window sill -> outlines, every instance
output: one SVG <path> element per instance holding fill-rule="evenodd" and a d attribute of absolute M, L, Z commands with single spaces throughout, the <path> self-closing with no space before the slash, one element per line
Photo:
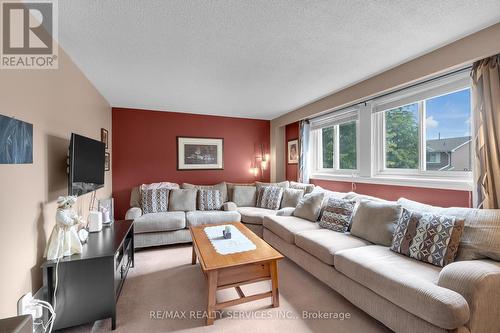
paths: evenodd
<path fill-rule="evenodd" d="M 473 187 L 473 182 L 471 180 L 451 178 L 437 177 L 414 177 L 395 175 L 387 176 L 389 175 L 369 177 L 362 177 L 358 175 L 347 175 L 323 173 L 315 173 L 310 176 L 311 179 L 324 180 L 339 181 L 359 183 L 376 184 L 384 185 L 405 186 L 425 188 L 472 191 Z"/>

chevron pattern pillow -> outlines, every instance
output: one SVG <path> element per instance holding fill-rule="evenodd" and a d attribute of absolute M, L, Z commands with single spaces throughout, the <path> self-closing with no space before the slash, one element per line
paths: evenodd
<path fill-rule="evenodd" d="M 203 211 L 220 210 L 223 204 L 223 199 L 221 191 L 217 190 L 209 189 L 198 189 L 198 210 Z"/>
<path fill-rule="evenodd" d="M 404 209 L 395 230 L 391 246 L 391 250 L 421 261 L 427 262 L 436 266 L 442 267 L 454 261 L 457 253 L 461 237 L 464 227 L 464 220 L 452 216 L 440 215 L 432 213 L 418 213 Z"/>
<path fill-rule="evenodd" d="M 283 194 L 283 187 L 275 186 L 264 186 L 259 188 L 257 195 L 257 200 L 256 207 L 264 208 L 268 209 L 275 210 L 279 209 L 281 202 Z"/>
<path fill-rule="evenodd" d="M 141 189 L 141 203 L 143 214 L 153 213 L 164 212 L 168 211 L 169 189 L 165 188 L 155 188 L 151 189 Z"/>

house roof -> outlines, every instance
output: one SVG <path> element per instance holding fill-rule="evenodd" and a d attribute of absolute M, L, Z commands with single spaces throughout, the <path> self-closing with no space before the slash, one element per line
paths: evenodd
<path fill-rule="evenodd" d="M 450 152 L 455 150 L 462 145 L 471 141 L 471 136 L 465 136 L 461 137 L 447 138 L 431 140 L 427 140 L 426 145 L 426 150 L 429 152 Z"/>

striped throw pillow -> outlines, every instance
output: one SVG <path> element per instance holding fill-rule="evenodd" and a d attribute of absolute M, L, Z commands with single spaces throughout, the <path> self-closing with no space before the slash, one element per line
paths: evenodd
<path fill-rule="evenodd" d="M 262 208 L 270 209 L 275 210 L 279 209 L 281 202 L 283 194 L 283 187 L 275 186 L 265 186 L 259 188 L 257 196 L 257 202 L 256 206 Z"/>
<path fill-rule="evenodd" d="M 165 188 L 159 188 L 155 189 L 141 189 L 141 202 L 143 214 L 163 212 L 169 211 L 168 210 L 169 189 Z"/>
<path fill-rule="evenodd" d="M 207 189 L 198 189 L 198 209 L 201 211 L 220 210 L 223 204 L 223 199 L 221 191 L 217 190 Z"/>

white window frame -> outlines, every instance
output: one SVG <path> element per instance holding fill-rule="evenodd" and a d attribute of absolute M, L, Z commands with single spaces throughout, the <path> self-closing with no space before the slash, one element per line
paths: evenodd
<path fill-rule="evenodd" d="M 350 176 L 357 175 L 359 171 L 360 159 L 360 139 L 359 112 L 358 108 L 351 108 L 344 110 L 340 110 L 328 118 L 322 117 L 311 123 L 313 128 L 311 131 L 310 145 L 311 159 L 310 159 L 312 174 Z M 341 169 L 339 159 L 339 125 L 355 122 L 356 126 L 356 169 Z M 334 134 L 333 168 L 323 168 L 322 135 L 322 130 L 333 126 Z"/>
<path fill-rule="evenodd" d="M 386 162 L 386 151 L 385 147 L 386 141 L 385 134 L 385 112 L 398 107 L 397 105 L 387 110 L 373 113 L 374 121 L 374 131 L 376 147 L 375 166 L 375 176 L 405 176 L 412 177 L 416 179 L 421 178 L 426 178 L 447 179 L 451 180 L 456 179 L 464 181 L 472 181 L 472 171 L 448 171 L 426 170 L 426 139 L 425 135 L 426 131 L 425 118 L 426 120 L 425 100 L 426 100 L 471 88 L 467 86 L 462 88 L 444 92 L 441 88 L 433 94 L 433 90 L 427 91 L 428 96 L 423 100 L 416 101 L 400 105 L 401 106 L 418 103 L 419 131 L 419 165 L 418 169 L 407 169 L 387 168 L 385 164 Z"/>
<path fill-rule="evenodd" d="M 425 118 L 423 118 L 425 105 L 424 100 L 448 94 L 470 88 L 470 77 L 468 69 L 454 74 L 441 77 L 432 80 L 395 93 L 389 94 L 352 107 L 350 111 L 357 110 L 357 124 L 356 128 L 357 142 L 357 170 L 322 169 L 322 151 L 318 136 L 321 137 L 321 131 L 311 128 L 309 163 L 311 167 L 310 179 L 316 179 L 362 183 L 407 186 L 429 188 L 463 190 L 473 190 L 472 172 L 454 171 L 425 170 L 426 162 L 425 137 Z M 411 104 L 419 101 L 419 168 L 414 170 L 402 169 L 385 169 L 385 122 L 383 118 L 383 112 L 403 105 Z M 318 118 L 334 117 L 337 111 Z M 471 136 L 474 136 L 473 127 L 471 123 Z M 314 124 L 316 119 L 312 119 L 310 124 Z M 339 158 L 337 153 L 334 158 Z"/>
<path fill-rule="evenodd" d="M 433 151 L 427 152 L 426 150 L 426 156 L 428 152 L 430 156 L 437 156 L 436 160 L 433 161 L 431 158 L 429 161 L 426 161 L 426 164 L 440 164 L 441 162 L 441 153 L 439 152 L 431 152 Z"/>

